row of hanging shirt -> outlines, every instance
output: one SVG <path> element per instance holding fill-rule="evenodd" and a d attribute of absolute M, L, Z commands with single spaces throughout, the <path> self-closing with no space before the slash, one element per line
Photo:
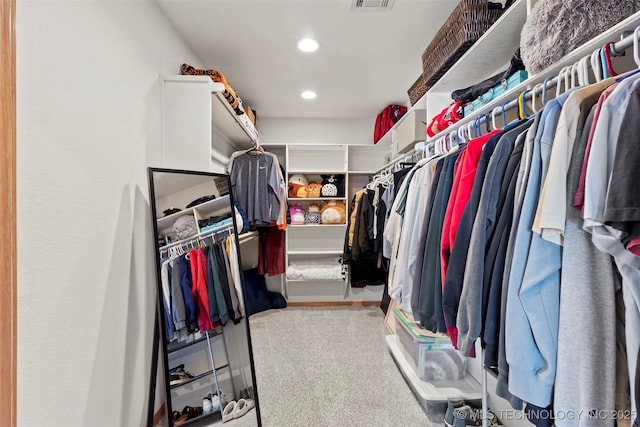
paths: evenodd
<path fill-rule="evenodd" d="M 631 385 L 639 381 L 638 362 L 640 355 L 640 196 L 636 188 L 640 179 L 640 151 L 637 146 L 640 133 L 640 75 L 632 74 L 618 79 L 612 78 L 569 89 L 544 105 L 531 119 L 521 120 L 453 148 L 447 155 L 421 160 L 408 174 L 395 198 L 385 230 L 385 239 L 392 248 L 389 276 L 389 295 L 427 329 L 448 333 L 455 346 L 465 355 L 472 355 L 477 338 L 485 350 L 483 364 L 498 370 L 497 394 L 509 400 L 514 408 L 522 409 L 525 403 L 533 414 L 575 414 L 575 418 L 534 420 L 540 425 L 574 425 L 579 416 L 601 425 L 613 425 L 622 414 L 635 419 L 638 393 Z"/>
<path fill-rule="evenodd" d="M 351 287 L 361 288 L 370 285 L 385 285 L 387 277 L 386 270 L 386 265 L 383 261 L 382 254 L 382 230 L 386 216 L 387 208 L 391 201 L 390 196 L 393 192 L 392 186 L 392 180 L 388 174 L 382 174 L 377 176 L 364 188 L 356 192 L 351 201 L 351 207 L 346 229 L 343 256 L 343 263 L 349 265 L 349 272 Z"/>
<path fill-rule="evenodd" d="M 174 246 L 168 252 L 168 258 L 161 259 L 161 278 L 165 315 L 165 329 L 168 342 L 187 340 L 192 333 L 210 331 L 230 321 L 238 323 L 243 316 L 244 309 L 237 250 L 234 237 L 227 231 L 221 235 L 217 233 L 212 237 L 213 241 L 206 243 L 207 237 L 195 240 L 194 248 L 187 250 L 188 245 Z"/>
<path fill-rule="evenodd" d="M 349 265 L 349 274 L 352 287 L 364 287 L 368 285 L 386 285 L 388 268 L 391 251 L 390 246 L 384 246 L 383 232 L 390 213 L 389 208 L 393 202 L 399 186 L 406 174 L 420 157 L 420 153 L 415 152 L 400 159 L 373 176 L 368 184 L 362 189 L 357 191 L 352 198 L 349 218 L 345 238 L 343 254 L 343 263 Z"/>

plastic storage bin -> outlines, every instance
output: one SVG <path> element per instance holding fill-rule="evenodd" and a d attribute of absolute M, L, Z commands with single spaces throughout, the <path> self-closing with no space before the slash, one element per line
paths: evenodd
<path fill-rule="evenodd" d="M 528 78 L 528 74 L 526 70 L 521 70 L 509 76 L 508 80 L 503 80 L 502 82 L 497 84 L 474 101 L 470 102 L 464 106 L 464 114 L 467 116 L 478 110 L 487 104 L 491 102 L 509 90 L 517 86 Z"/>
<path fill-rule="evenodd" d="M 466 369 L 464 357 L 453 347 L 449 338 L 443 334 L 433 334 L 423 335 L 416 331 L 403 312 L 394 307 L 394 314 L 396 325 L 396 332 L 403 354 L 420 380 L 433 382 L 461 380 L 465 377 Z"/>

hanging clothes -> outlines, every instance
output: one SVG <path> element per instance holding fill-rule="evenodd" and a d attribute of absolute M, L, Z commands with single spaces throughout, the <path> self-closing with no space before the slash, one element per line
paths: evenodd
<path fill-rule="evenodd" d="M 230 320 L 237 324 L 244 315 L 241 288 L 239 284 L 239 267 L 236 256 L 237 252 L 233 236 L 229 235 L 227 230 L 223 230 L 223 243 L 215 241 L 207 243 L 200 239 L 169 250 L 161 263 L 161 280 L 162 298 L 165 314 L 165 333 L 168 341 L 182 341 L 193 339 L 194 334 L 211 330 L 225 324 Z M 196 243 L 205 246 L 189 250 L 188 254 L 184 253 L 185 247 L 194 247 Z M 230 252 L 226 252 L 228 245 Z"/>
<path fill-rule="evenodd" d="M 258 273 L 262 275 L 275 275 L 286 273 L 285 251 L 285 231 L 272 227 L 259 230 L 259 243 L 258 266 Z"/>
<path fill-rule="evenodd" d="M 597 418 L 592 414 L 635 414 L 637 395 L 629 383 L 638 378 L 640 345 L 640 256 L 640 199 L 637 195 L 639 152 L 636 139 L 640 131 L 640 75 L 630 75 L 568 90 L 545 104 L 543 109 L 528 120 L 522 120 L 467 143 L 426 165 L 415 166 L 398 186 L 384 231 L 384 255 L 389 257 L 389 295 L 426 328 L 435 331 L 446 330 L 453 344 L 465 355 L 472 355 L 477 340 L 485 350 L 483 364 L 498 371 L 497 394 L 508 400 L 515 409 L 523 409 L 534 425 L 575 426 L 576 420 L 538 416 L 542 414 L 587 412 L 586 417 L 599 425 L 614 426 L 614 417 Z M 618 421 L 620 425 L 630 425 L 630 419 Z"/>
<path fill-rule="evenodd" d="M 251 150 L 244 152 L 235 152 L 230 163 L 230 176 L 234 197 L 242 207 L 248 218 L 251 227 L 260 227 L 274 225 L 282 226 L 286 224 L 286 187 L 277 157 L 271 153 L 258 150 Z"/>
<path fill-rule="evenodd" d="M 207 290 L 208 276 L 207 259 L 203 259 L 204 255 L 201 248 L 192 250 L 189 254 L 189 259 L 191 268 L 192 286 L 192 293 L 198 313 L 198 323 L 200 331 L 207 331 L 213 329 L 209 308 L 208 292 Z"/>
<path fill-rule="evenodd" d="M 381 248 L 379 240 L 383 237 L 377 233 L 382 229 L 382 224 L 378 225 L 377 221 L 383 219 L 384 212 L 379 211 L 384 205 L 382 201 L 378 200 L 377 208 L 374 204 L 376 189 L 365 188 L 356 192 L 352 201 L 352 210 L 347 228 L 343 253 L 343 263 L 349 265 L 349 276 L 351 287 L 359 288 L 370 286 L 385 285 L 387 276 L 385 268 L 380 262 L 381 253 L 376 251 L 376 247 Z"/>

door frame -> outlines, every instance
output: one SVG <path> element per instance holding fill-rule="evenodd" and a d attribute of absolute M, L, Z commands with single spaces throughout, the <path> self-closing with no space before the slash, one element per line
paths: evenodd
<path fill-rule="evenodd" d="M 16 194 L 16 59 L 15 18 L 16 0 L 0 0 L 0 170 L 0 263 L 2 274 L 0 284 L 0 355 L 0 379 L 0 412 L 10 426 L 17 426 L 17 277 Z"/>

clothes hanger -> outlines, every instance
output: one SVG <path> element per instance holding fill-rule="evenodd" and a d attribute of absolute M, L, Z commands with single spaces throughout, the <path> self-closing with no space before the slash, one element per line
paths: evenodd
<path fill-rule="evenodd" d="M 531 101 L 531 106 L 533 114 L 535 115 L 538 111 L 535 100 L 536 98 L 536 91 L 544 84 L 542 83 L 538 83 L 533 87 Z"/>
<path fill-rule="evenodd" d="M 500 112 L 500 107 L 495 107 L 491 112 L 491 118 L 492 126 L 494 129 L 498 129 L 498 127 L 496 124 L 496 111 Z M 504 124 L 503 122 L 503 126 L 504 128 Z"/>
<path fill-rule="evenodd" d="M 248 154 L 256 156 L 261 155 L 264 153 L 264 148 L 261 146 L 260 145 L 258 141 L 256 141 L 254 146 L 245 152 Z"/>
<path fill-rule="evenodd" d="M 609 42 L 604 46 L 602 54 L 604 58 L 604 62 L 609 75 L 609 77 L 614 76 L 618 74 L 613 68 L 611 58 L 611 53 L 610 49 L 613 44 L 614 46 L 614 42 Z"/>
<path fill-rule="evenodd" d="M 579 78 L 581 86 L 586 86 L 590 84 L 589 77 L 589 61 L 590 55 L 588 55 L 584 57 L 578 62 L 579 66 L 579 71 L 580 73 Z"/>
<path fill-rule="evenodd" d="M 638 27 L 634 30 L 633 41 L 633 54 L 634 60 L 638 68 L 640 68 L 640 47 L 639 49 L 640 42 L 638 38 L 639 36 L 640 38 L 640 27 Z"/>
<path fill-rule="evenodd" d="M 501 108 L 501 111 L 503 123 L 503 127 L 506 127 L 508 123 L 507 122 L 506 113 L 506 109 L 505 111 L 506 105 L 511 101 L 508 101 L 504 102 Z"/>
<path fill-rule="evenodd" d="M 449 137 L 451 141 L 456 145 L 454 146 L 459 146 L 460 144 L 460 140 L 459 142 L 457 130 L 454 130 L 449 133 Z"/>
<path fill-rule="evenodd" d="M 458 141 L 461 143 L 467 142 L 465 140 L 465 137 L 464 126 L 462 126 L 457 129 Z"/>
<path fill-rule="evenodd" d="M 601 66 L 600 55 L 600 49 L 596 49 L 590 56 L 591 68 L 593 71 L 596 82 L 603 80 L 603 75 Z"/>
<path fill-rule="evenodd" d="M 518 110 L 520 119 L 525 120 L 523 119 L 527 119 L 531 116 L 526 112 L 526 94 L 531 91 L 531 89 L 527 89 L 523 92 L 522 92 L 518 98 Z"/>
<path fill-rule="evenodd" d="M 563 82 L 565 86 L 565 92 L 568 88 L 568 82 L 564 76 L 565 76 L 568 67 L 562 67 L 557 77 L 556 93 L 556 97 L 561 96 L 559 95 L 563 92 L 562 91 L 561 89 Z"/>
<path fill-rule="evenodd" d="M 478 116 L 474 121 L 474 137 L 477 138 L 482 135 L 481 126 L 481 122 L 482 116 Z"/>
<path fill-rule="evenodd" d="M 574 63 L 571 67 L 570 75 L 571 81 L 571 88 L 574 88 L 580 86 L 580 84 L 578 81 L 578 63 Z"/>
<path fill-rule="evenodd" d="M 542 92 L 541 99 L 543 109 L 546 104 L 547 100 L 546 101 L 547 89 L 547 83 L 554 77 L 550 76 L 544 80 L 542 88 Z"/>
<path fill-rule="evenodd" d="M 469 139 L 472 140 L 476 138 L 477 138 L 478 120 L 480 118 L 476 117 L 472 122 L 472 126 L 473 132 L 472 137 Z"/>

